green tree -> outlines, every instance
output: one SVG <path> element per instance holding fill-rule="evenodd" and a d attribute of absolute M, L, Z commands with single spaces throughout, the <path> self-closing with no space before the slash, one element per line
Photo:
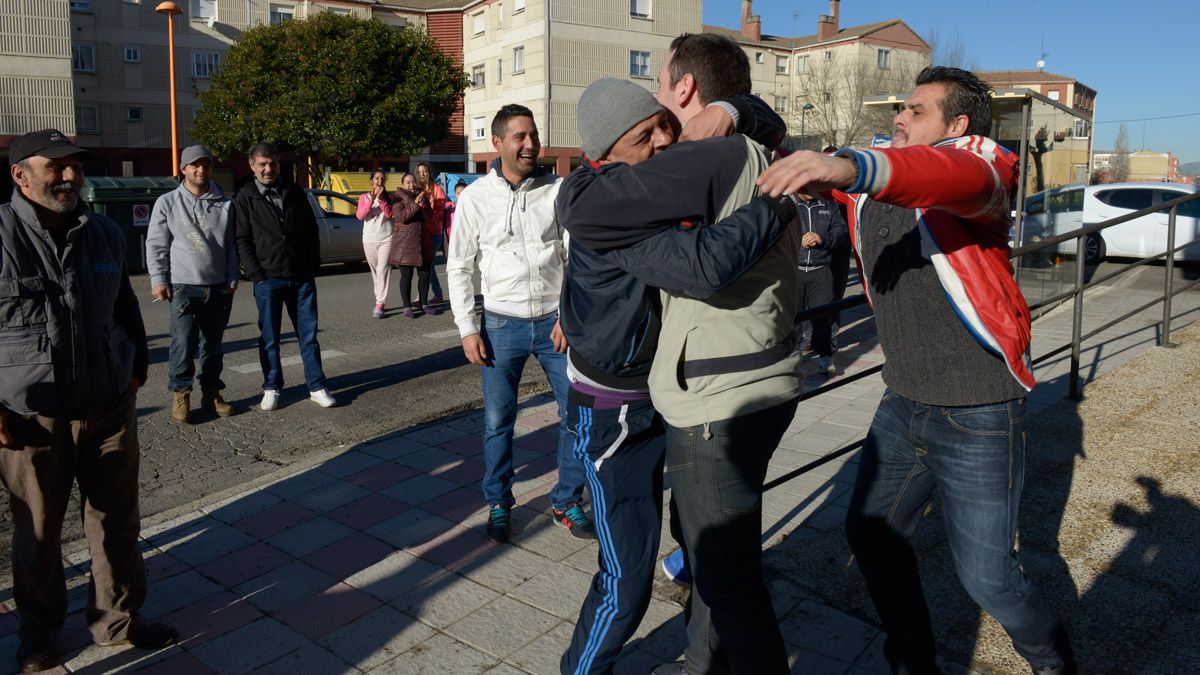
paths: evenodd
<path fill-rule="evenodd" d="M 375 20 L 321 13 L 309 19 L 255 27 L 243 33 L 227 55 L 209 90 L 200 94 L 201 108 L 191 133 L 220 157 L 239 155 L 255 142 L 273 142 L 284 152 L 312 156 L 320 163 L 341 163 L 367 157 L 411 154 L 448 136 L 450 118 L 468 81 L 466 74 L 447 57 L 426 34 L 416 29 L 397 29 Z"/>

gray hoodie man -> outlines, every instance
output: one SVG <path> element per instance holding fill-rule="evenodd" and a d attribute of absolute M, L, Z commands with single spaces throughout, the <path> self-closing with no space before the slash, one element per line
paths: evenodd
<path fill-rule="evenodd" d="M 190 396 L 195 369 L 193 359 L 200 356 L 199 378 L 203 393 L 201 406 L 225 417 L 234 411 L 222 398 L 220 392 L 224 385 L 220 378 L 223 367 L 222 341 L 239 275 L 233 202 L 210 178 L 213 158 L 204 146 L 190 146 L 181 155 L 183 180 L 177 189 L 158 198 L 152 212 L 146 240 L 147 265 L 155 302 L 168 299 L 171 303 L 171 334 L 169 388 L 173 393 L 172 420 L 181 423 L 189 422 Z"/>

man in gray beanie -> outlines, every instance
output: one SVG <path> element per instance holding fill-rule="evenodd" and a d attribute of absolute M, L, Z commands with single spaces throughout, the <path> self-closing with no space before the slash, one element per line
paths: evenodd
<path fill-rule="evenodd" d="M 652 401 L 651 365 L 658 348 L 662 322 L 659 286 L 696 299 L 713 296 L 763 259 L 787 231 L 794 214 L 790 203 L 742 197 L 752 186 L 758 145 L 741 136 L 671 146 L 676 138 L 667 113 L 641 85 L 628 80 L 605 78 L 593 83 L 582 95 L 576 113 L 586 163 L 563 182 L 556 206 L 556 216 L 572 236 L 560 307 L 560 319 L 568 344 L 568 417 L 577 438 L 575 451 L 585 469 L 593 503 L 593 520 L 601 545 L 598 568 L 560 667 L 563 673 L 610 673 L 624 643 L 634 633 L 648 605 L 660 538 L 665 426 Z M 755 122 L 770 135 L 782 126 L 782 119 L 775 124 Z M 679 226 L 682 221 L 713 224 L 705 227 Z M 622 184 L 616 191 L 603 188 L 610 180 Z"/>
<path fill-rule="evenodd" d="M 234 408 L 222 398 L 223 339 L 239 277 L 239 269 L 232 201 L 211 178 L 213 158 L 205 146 L 195 145 L 184 149 L 181 156 L 182 181 L 176 190 L 159 197 L 153 208 L 146 238 L 146 259 L 154 301 L 170 301 L 170 335 L 168 388 L 172 393 L 171 420 L 185 425 L 190 419 L 190 397 L 195 373 L 194 360 L 198 354 L 200 362 L 201 407 L 220 416 L 232 415 Z"/>

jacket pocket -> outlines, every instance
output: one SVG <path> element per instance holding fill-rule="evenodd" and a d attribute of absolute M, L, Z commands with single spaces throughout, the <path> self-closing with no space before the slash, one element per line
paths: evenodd
<path fill-rule="evenodd" d="M 12 404 L 17 412 L 55 409 L 59 403 L 55 387 L 52 357 L 49 337 L 43 328 L 31 330 L 9 331 L 0 332 L 0 397 Z"/>
<path fill-rule="evenodd" d="M 16 328 L 42 324 L 46 322 L 45 306 L 46 282 L 42 277 L 35 276 L 0 278 L 0 328 Z"/>

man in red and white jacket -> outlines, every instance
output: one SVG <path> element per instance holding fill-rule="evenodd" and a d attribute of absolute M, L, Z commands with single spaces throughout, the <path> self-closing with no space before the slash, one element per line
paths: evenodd
<path fill-rule="evenodd" d="M 1039 589 L 1023 574 L 1015 546 L 1017 512 L 1023 483 L 1025 395 L 1035 384 L 1026 353 L 1030 339 L 1030 314 L 1010 269 L 1008 240 L 1010 204 L 1020 170 L 1012 153 L 984 136 L 991 124 L 989 88 L 973 74 L 956 68 L 928 67 L 918 75 L 915 88 L 894 120 L 895 133 L 891 149 L 843 149 L 831 156 L 802 151 L 780 161 L 763 173 L 758 182 L 767 194 L 826 191 L 850 207 L 851 238 L 887 360 L 883 372 L 886 389 L 865 442 L 847 520 L 848 539 L 887 635 L 884 652 L 895 673 L 936 673 L 934 638 L 910 539 L 936 489 L 958 577 L 972 598 L 1007 630 L 1015 648 L 1038 673 L 1075 673 L 1075 665 L 1064 629 Z"/>

